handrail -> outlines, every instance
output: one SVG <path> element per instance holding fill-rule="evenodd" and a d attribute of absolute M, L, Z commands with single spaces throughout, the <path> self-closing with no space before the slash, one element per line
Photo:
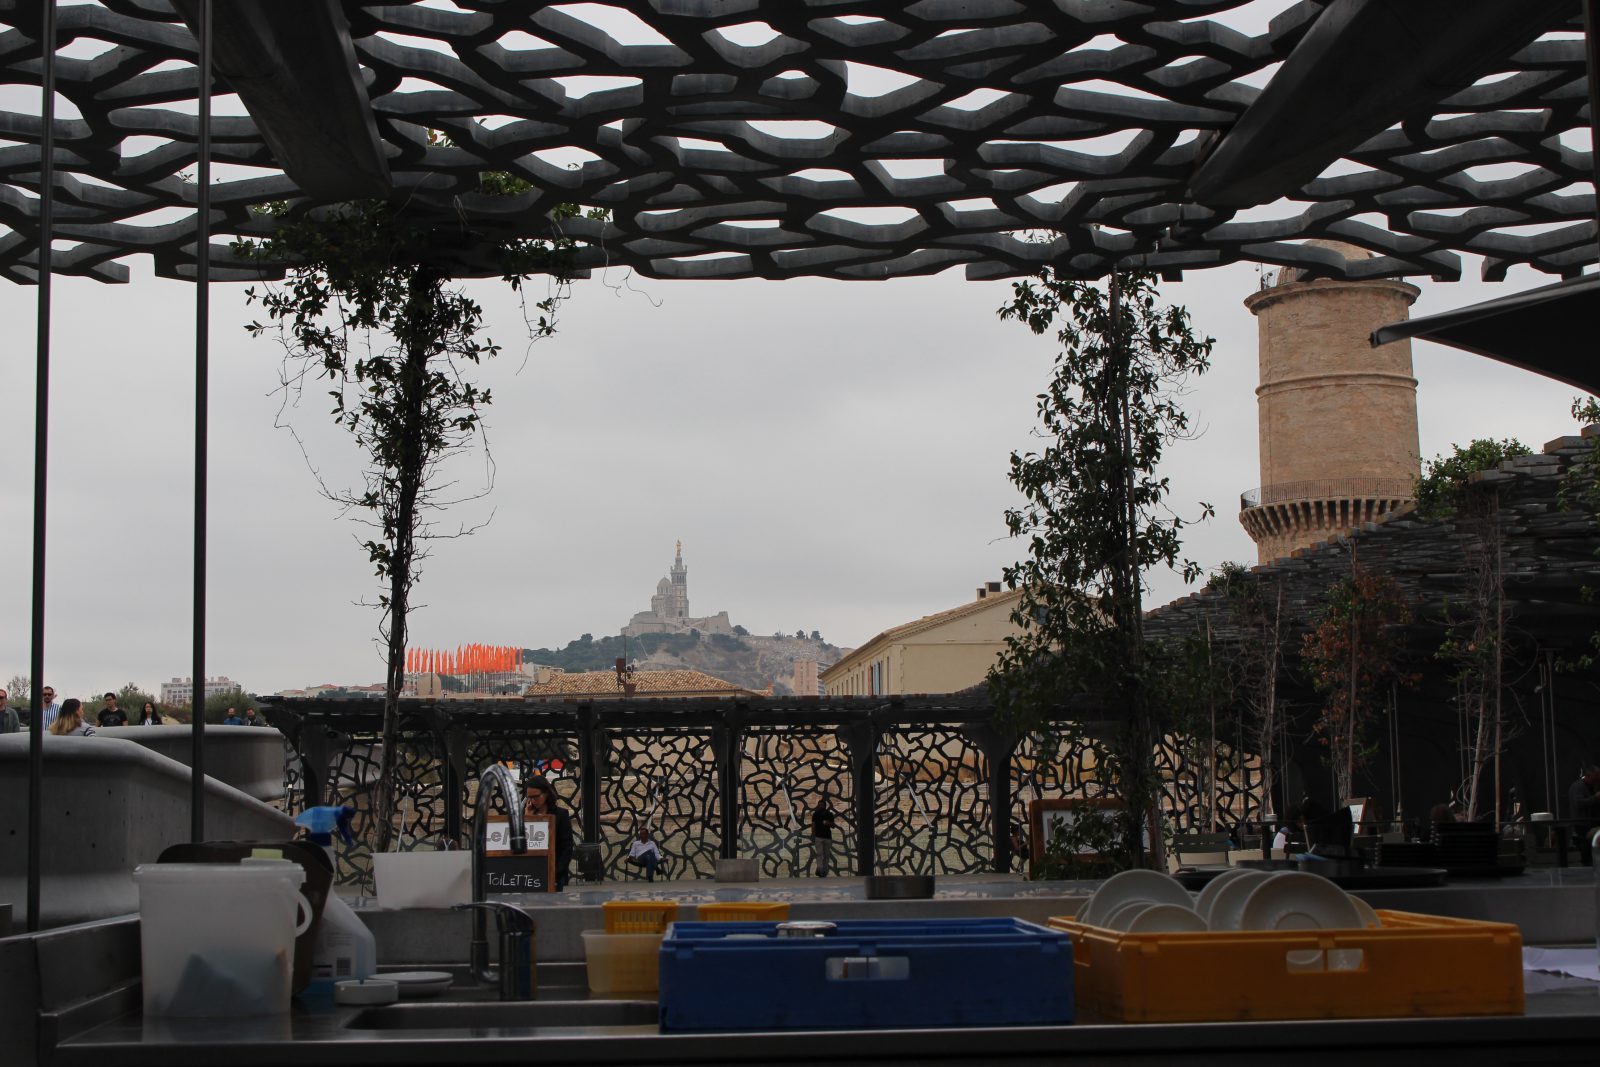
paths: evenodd
<path fill-rule="evenodd" d="M 1374 498 L 1408 500 L 1414 499 L 1415 484 L 1413 480 L 1400 478 L 1344 478 L 1301 481 L 1275 484 L 1256 488 L 1240 494 L 1240 510 L 1293 501 L 1367 499 Z"/>

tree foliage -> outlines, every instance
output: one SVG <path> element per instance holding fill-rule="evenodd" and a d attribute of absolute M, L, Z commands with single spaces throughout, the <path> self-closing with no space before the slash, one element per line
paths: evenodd
<path fill-rule="evenodd" d="M 1437 456 L 1425 464 L 1422 473 L 1415 482 L 1414 494 L 1417 514 L 1424 518 L 1442 518 L 1455 513 L 1464 505 L 1471 477 L 1475 473 L 1496 468 L 1503 461 L 1532 453 L 1527 446 L 1512 438 L 1497 440 L 1476 438 L 1465 447 L 1452 444 L 1452 454 Z"/>
<path fill-rule="evenodd" d="M 261 305 L 267 318 L 247 325 L 254 337 L 275 331 L 287 354 L 285 385 L 297 391 L 307 379 L 325 381 L 333 419 L 348 431 L 367 461 L 363 484 L 351 491 L 324 490 L 331 499 L 364 518 L 375 532 L 362 543 L 381 585 L 379 634 L 387 661 L 383 756 L 378 778 L 375 850 L 386 850 L 392 830 L 394 765 L 411 593 L 429 538 L 454 535 L 434 531 L 433 514 L 457 501 L 442 464 L 480 438 L 482 411 L 493 399 L 471 379 L 471 368 L 500 352 L 491 339 L 479 339 L 483 308 L 447 278 L 450 248 L 461 236 L 414 224 L 393 204 L 367 201 L 338 205 L 295 220 L 273 206 L 283 220 L 272 238 L 236 245 L 241 254 L 265 262 L 289 265 L 284 282 L 246 290 L 247 301 Z M 534 340 L 554 333 L 556 308 L 564 295 L 574 241 L 560 233 L 560 222 L 578 213 L 570 205 L 553 213 L 549 239 L 505 241 L 492 246 L 505 282 L 517 293 L 536 274 L 554 279 L 549 295 L 524 313 Z"/>
<path fill-rule="evenodd" d="M 1411 620 L 1411 607 L 1397 584 L 1389 577 L 1374 574 L 1353 561 L 1351 573 L 1328 588 L 1311 632 L 1303 635 L 1301 657 L 1315 689 L 1324 697 L 1313 729 L 1328 751 L 1335 778 L 1336 804 L 1349 799 L 1355 773 L 1375 751 L 1369 727 L 1378 708 L 1385 702 L 1391 684 L 1414 684 L 1418 676 L 1405 670 L 1405 649 L 1391 631 Z"/>
<path fill-rule="evenodd" d="M 1066 702 L 1080 697 L 1126 723 L 1123 735 L 1103 757 L 1130 816 L 1128 839 L 1138 841 L 1157 794 L 1153 755 L 1160 733 L 1152 680 L 1142 646 L 1143 572 L 1156 565 L 1179 568 L 1191 579 L 1199 568 L 1180 560 L 1182 519 L 1166 509 L 1168 482 L 1157 469 L 1165 447 L 1188 433 L 1189 421 L 1179 402 L 1186 379 L 1207 369 L 1213 341 L 1194 334 L 1186 309 L 1159 304 L 1153 277 L 1137 274 L 1115 275 L 1104 287 L 1067 278 L 1046 267 L 1036 278 L 1014 284 L 1012 300 L 998 311 L 1001 319 L 1019 321 L 1039 336 L 1053 330 L 1059 348 L 1048 387 L 1037 399 L 1039 449 L 1011 455 L 1009 479 L 1027 501 L 1004 515 L 1008 531 L 1027 545 L 1028 557 L 1003 572 L 1008 587 L 1023 590 L 1013 617 L 1023 631 L 1009 639 L 989 679 L 1001 719 L 1022 730 L 1040 729 Z"/>

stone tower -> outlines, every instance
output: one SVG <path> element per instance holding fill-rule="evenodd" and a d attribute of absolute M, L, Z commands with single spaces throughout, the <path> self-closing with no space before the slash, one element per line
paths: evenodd
<path fill-rule="evenodd" d="M 1375 327 L 1405 319 L 1419 291 L 1414 285 L 1392 280 L 1306 280 L 1299 270 L 1284 269 L 1273 283 L 1248 297 L 1244 305 L 1258 318 L 1260 488 L 1242 496 L 1240 521 L 1256 543 L 1260 563 L 1288 556 L 1295 549 L 1339 535 L 1390 513 L 1410 509 L 1419 468 L 1416 388 L 1409 340 L 1372 348 L 1367 338 Z M 1346 259 L 1366 258 L 1371 254 L 1348 245 L 1320 241 L 1311 243 L 1340 252 Z"/>

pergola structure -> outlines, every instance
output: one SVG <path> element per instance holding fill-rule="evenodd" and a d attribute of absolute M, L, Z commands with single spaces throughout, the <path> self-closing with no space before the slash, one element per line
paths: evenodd
<path fill-rule="evenodd" d="M 204 677 L 209 282 L 259 276 L 230 252 L 230 237 L 268 234 L 280 220 L 351 199 L 386 199 L 432 229 L 441 267 L 457 277 L 499 272 L 482 249 L 497 239 L 550 235 L 550 210 L 563 203 L 606 210 L 610 221 L 580 218 L 563 225 L 582 244 L 577 269 L 617 264 L 656 278 L 891 278 L 960 269 L 975 280 L 1027 274 L 1044 266 L 1084 278 L 1132 267 L 1166 275 L 1243 260 L 1289 265 L 1315 275 L 1459 277 L 1462 253 L 1479 256 L 1491 281 L 1517 264 L 1569 278 L 1595 260 L 1595 204 L 1581 11 L 1592 17 L 1595 0 L 1302 0 L 1277 4 L 1264 24 L 1261 0 L 625 0 L 607 4 L 504 0 L 370 4 L 324 0 L 108 0 L 59 6 L 56 0 L 0 0 L 0 277 L 39 285 L 31 678 L 43 677 L 50 279 L 56 273 L 126 281 L 128 258 L 149 254 L 157 274 L 196 280 L 195 677 Z M 30 787 L 29 928 L 37 924 L 42 756 L 36 715 Z M 202 834 L 203 722 L 195 716 L 193 834 Z M 528 192 L 488 197 L 478 189 L 485 171 L 526 180 Z M 1330 237 L 1376 253 L 1353 263 L 1306 242 Z M 286 216 L 251 211 L 267 201 L 287 204 Z"/>
<path fill-rule="evenodd" d="M 456 274 L 495 272 L 477 250 L 488 236 L 545 235 L 556 203 L 606 208 L 611 222 L 567 224 L 588 246 L 578 266 L 624 265 L 656 278 L 890 278 L 961 268 L 973 279 L 1021 275 L 1045 266 L 1090 278 L 1127 264 L 1169 274 L 1247 259 L 1336 274 L 1347 267 L 1307 239 L 1334 238 L 1376 253 L 1353 268 L 1365 276 L 1460 276 L 1460 252 L 1482 256 L 1490 280 L 1519 263 L 1565 277 L 1594 259 L 1583 42 L 1578 0 L 1284 3 L 1271 22 L 1244 0 L 858 0 L 622 0 L 608 5 L 505 0 L 382 4 L 232 0 L 215 6 L 217 112 L 210 126 L 213 171 L 207 229 L 217 237 L 267 233 L 277 222 L 249 211 L 262 201 L 293 200 L 298 211 L 349 198 L 387 198 L 436 223 Z M 125 280 L 127 258 L 148 253 L 160 275 L 195 277 L 199 88 L 195 32 L 204 0 L 105 0 L 59 10 L 54 141 L 55 272 Z M 31 282 L 38 272 L 41 119 L 32 93 L 0 95 L 0 241 L 0 276 Z M 0 0 L 0 80 L 16 87 L 40 84 L 41 0 Z M 220 242 L 211 253 L 213 280 L 258 276 Z M 533 185 L 520 196 L 482 195 L 481 173 L 503 172 Z"/>

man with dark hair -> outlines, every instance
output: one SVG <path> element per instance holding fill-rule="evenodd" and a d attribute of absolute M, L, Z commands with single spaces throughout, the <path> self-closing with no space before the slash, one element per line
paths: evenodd
<path fill-rule="evenodd" d="M 223 725 L 236 726 L 241 726 L 245 725 L 245 721 L 239 716 L 235 707 L 230 706 L 227 710 L 227 715 L 223 721 Z"/>
<path fill-rule="evenodd" d="M 59 715 L 61 708 L 60 704 L 56 702 L 56 693 L 53 687 L 47 685 L 42 688 L 42 712 L 41 728 L 48 729 Z"/>
<path fill-rule="evenodd" d="M 1588 866 L 1592 861 L 1589 837 L 1594 825 L 1596 814 L 1596 793 L 1600 788 L 1600 766 L 1586 764 L 1579 779 L 1572 783 L 1568 791 L 1569 819 L 1573 820 L 1573 828 L 1582 862 Z"/>
<path fill-rule="evenodd" d="M 127 714 L 118 707 L 116 693 L 107 691 L 104 695 L 104 704 L 98 715 L 98 725 L 103 728 L 110 727 L 125 726 L 128 722 Z"/>
<path fill-rule="evenodd" d="M 0 687 L 0 734 L 7 733 L 15 733 L 20 731 L 20 721 L 17 711 L 8 705 L 8 691 Z"/>

